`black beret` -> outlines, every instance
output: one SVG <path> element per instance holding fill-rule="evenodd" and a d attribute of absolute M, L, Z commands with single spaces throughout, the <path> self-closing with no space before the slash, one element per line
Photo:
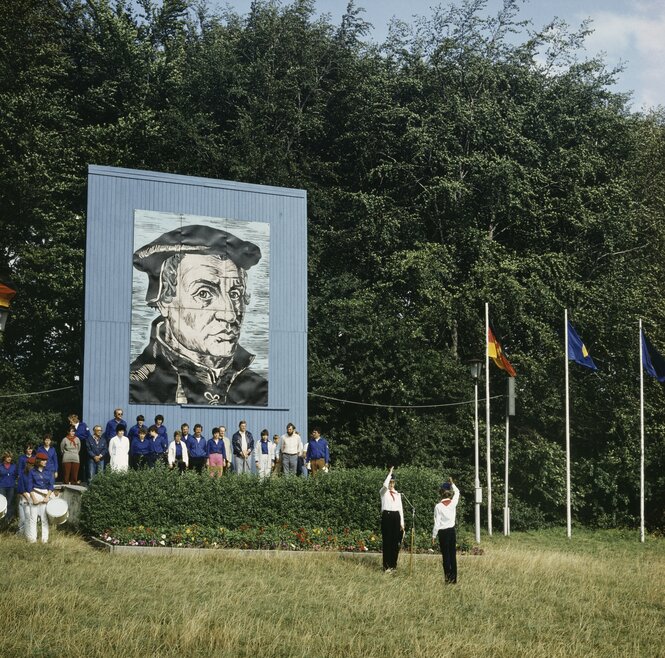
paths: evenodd
<path fill-rule="evenodd" d="M 243 240 L 228 232 L 203 225 L 189 225 L 164 233 L 155 240 L 137 250 L 133 256 L 133 265 L 140 271 L 147 273 L 149 280 L 146 298 L 148 302 L 155 301 L 159 296 L 161 271 L 164 263 L 168 258 L 178 253 L 185 255 L 189 254 L 217 256 L 231 260 L 236 266 L 247 270 L 259 262 L 261 255 L 260 248 L 253 243 Z"/>

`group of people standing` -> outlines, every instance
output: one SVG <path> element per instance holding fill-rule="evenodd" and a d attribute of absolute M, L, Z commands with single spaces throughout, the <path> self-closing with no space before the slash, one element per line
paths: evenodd
<path fill-rule="evenodd" d="M 13 464 L 13 455 L 9 450 L 3 453 L 0 469 L 0 493 L 5 497 L 7 504 L 5 521 L 8 525 L 13 518 L 15 509 L 18 509 L 18 534 L 24 535 L 30 542 L 37 542 L 38 523 L 41 522 L 41 542 L 46 543 L 49 537 L 49 524 L 45 506 L 55 494 L 55 472 L 49 462 L 53 453 L 49 453 L 50 436 L 44 442 L 47 446 L 41 446 L 33 457 L 32 447 L 19 457 L 18 464 Z"/>
<path fill-rule="evenodd" d="M 450 477 L 446 482 L 442 483 L 439 490 L 440 498 L 434 509 L 434 521 L 432 535 L 432 546 L 438 540 L 442 556 L 445 583 L 457 583 L 456 544 L 456 509 L 459 499 L 459 490 Z M 381 524 L 384 572 L 389 573 L 396 571 L 399 553 L 405 530 L 402 496 L 395 488 L 394 468 L 391 467 L 380 490 L 381 504 Z"/>
<path fill-rule="evenodd" d="M 248 429 L 246 421 L 241 421 L 236 432 L 230 438 L 224 425 L 212 428 L 210 438 L 205 437 L 201 423 L 195 424 L 191 433 L 189 424 L 185 423 L 169 439 L 161 416 L 156 416 L 155 423 L 146 429 L 144 416 L 138 415 L 136 424 L 128 430 L 122 419 L 122 410 L 116 409 L 114 417 L 107 425 L 105 436 L 112 435 L 106 446 L 99 425 L 93 429 L 93 435 L 100 434 L 95 444 L 87 446 L 95 455 L 97 471 L 103 469 L 102 461 L 108 456 L 109 468 L 119 471 L 135 468 L 150 467 L 161 461 L 170 468 L 181 471 L 193 470 L 201 474 L 205 468 L 211 476 L 220 476 L 225 473 L 246 474 L 257 474 L 262 478 L 278 474 L 307 476 L 328 468 L 330 460 L 328 443 L 317 428 L 312 429 L 309 442 L 304 442 L 293 424 L 289 422 L 284 435 L 274 434 L 271 440 L 268 429 L 262 430 L 258 442 Z"/>
<path fill-rule="evenodd" d="M 68 418 L 70 425 L 64 438 L 59 443 L 59 455 L 50 433 L 45 434 L 40 445 L 28 442 L 17 466 L 13 463 L 14 457 L 9 451 L 5 453 L 0 470 L 0 493 L 6 497 L 8 506 L 6 520 L 11 522 L 16 506 L 15 496 L 20 494 L 20 477 L 27 463 L 34 467 L 38 456 L 43 455 L 46 461 L 44 468 L 54 482 L 60 478 L 64 484 L 77 485 L 87 477 L 88 484 L 95 475 L 108 467 L 116 471 L 154 467 L 158 462 L 178 471 L 194 470 L 200 474 L 206 469 L 211 476 L 220 476 L 226 473 L 251 473 L 263 478 L 274 475 L 307 477 L 328 469 L 330 461 L 329 444 L 317 428 L 311 430 L 309 441 L 304 441 L 291 422 L 283 435 L 275 434 L 271 438 L 267 429 L 262 430 L 259 441 L 255 439 L 244 420 L 239 423 L 238 429 L 230 438 L 224 425 L 212 429 L 209 438 L 204 437 L 202 424 L 195 424 L 191 433 L 189 425 L 185 423 L 169 437 L 162 414 L 155 416 L 153 424 L 147 425 L 144 415 L 137 415 L 136 424 L 128 428 L 122 409 L 118 407 L 102 432 L 102 425 L 96 425 L 91 429 L 73 413 Z"/>
<path fill-rule="evenodd" d="M 330 462 L 329 444 L 317 428 L 311 430 L 310 441 L 304 442 L 293 424 L 289 423 L 283 435 L 274 434 L 272 438 L 265 428 L 256 442 L 244 419 L 232 437 L 228 437 L 224 426 L 212 428 L 210 439 L 204 436 L 202 424 L 195 424 L 192 433 L 186 423 L 169 438 L 162 415 L 157 415 L 152 425 L 148 426 L 143 415 L 137 417 L 136 424 L 129 428 L 123 417 L 123 410 L 118 408 L 102 433 L 102 425 L 95 425 L 91 430 L 74 414 L 69 416 L 70 427 L 60 443 L 60 460 L 50 433 L 45 434 L 41 445 L 28 442 L 16 465 L 12 452 L 5 451 L 0 466 L 0 492 L 8 502 L 4 524 L 9 525 L 18 509 L 19 523 L 18 533 L 25 534 L 29 541 L 36 541 L 39 520 L 42 528 L 42 542 L 48 541 L 49 531 L 46 504 L 55 494 L 55 481 L 60 476 L 64 484 L 81 484 L 82 453 L 87 456 L 87 482 L 108 466 L 115 471 L 153 467 L 158 463 L 180 471 L 193 470 L 200 474 L 205 470 L 212 476 L 221 476 L 225 473 L 251 473 L 263 478 L 278 475 L 307 477 L 327 470 Z"/>

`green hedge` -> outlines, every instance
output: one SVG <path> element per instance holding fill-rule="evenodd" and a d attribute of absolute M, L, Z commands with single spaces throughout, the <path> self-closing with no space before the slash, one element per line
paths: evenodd
<path fill-rule="evenodd" d="M 97 536 L 108 530 L 142 525 L 164 527 L 194 524 L 205 527 L 222 527 L 233 530 L 244 526 L 259 527 L 280 525 L 378 531 L 380 527 L 380 509 L 379 490 L 387 472 L 377 469 L 335 470 L 314 478 L 271 478 L 263 481 L 254 476 L 228 476 L 214 478 L 189 472 L 183 475 L 160 468 L 150 470 L 99 474 L 92 482 L 82 501 L 81 526 L 86 533 Z M 442 476 L 434 470 L 410 467 L 398 470 L 398 487 L 416 507 L 416 526 L 418 530 L 431 529 L 433 513 Z M 404 504 L 407 528 L 411 526 L 411 509 Z M 462 520 L 467 502 L 462 498 L 458 514 Z"/>
<path fill-rule="evenodd" d="M 232 548 L 262 550 L 314 551 L 379 552 L 383 546 L 381 536 L 379 532 L 346 529 L 336 532 L 329 528 L 288 527 L 288 525 L 247 527 L 231 530 L 221 527 L 200 526 L 194 524 L 185 526 L 166 527 L 130 526 L 100 533 L 99 538 L 112 545 L 148 547 L 205 548 Z M 414 550 L 421 553 L 431 552 L 431 531 L 419 529 L 414 536 Z M 482 550 L 473 546 L 472 535 L 462 532 L 457 532 L 457 549 L 463 553 L 482 554 Z M 411 537 L 408 532 L 404 534 L 403 547 L 409 549 Z"/>

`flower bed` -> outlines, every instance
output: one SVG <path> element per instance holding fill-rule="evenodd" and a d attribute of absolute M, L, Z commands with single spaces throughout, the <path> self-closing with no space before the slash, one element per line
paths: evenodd
<path fill-rule="evenodd" d="M 99 538 L 111 545 L 156 547 L 240 549 L 330 552 L 381 552 L 381 535 L 370 531 L 352 530 L 348 528 L 337 531 L 331 528 L 320 528 L 291 527 L 287 525 L 253 527 L 243 525 L 236 529 L 221 527 L 209 527 L 192 524 L 166 528 L 138 526 L 110 529 L 100 533 Z M 416 552 L 422 553 L 431 552 L 431 536 L 426 533 L 417 533 L 414 544 Z M 478 554 L 477 547 L 472 547 L 465 536 L 458 541 L 458 550 L 463 553 Z M 405 546 L 409 546 L 410 536 L 406 535 Z"/>

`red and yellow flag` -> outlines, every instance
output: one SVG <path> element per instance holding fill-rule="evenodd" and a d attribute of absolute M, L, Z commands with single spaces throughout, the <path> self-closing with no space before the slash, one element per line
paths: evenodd
<path fill-rule="evenodd" d="M 16 291 L 4 284 L 0 282 L 0 308 L 9 308 L 12 299 L 16 293 Z"/>
<path fill-rule="evenodd" d="M 497 367 L 507 372 L 510 377 L 516 377 L 516 372 L 504 354 L 501 345 L 494 335 L 491 328 L 488 328 L 487 347 L 489 359 L 492 359 Z"/>

